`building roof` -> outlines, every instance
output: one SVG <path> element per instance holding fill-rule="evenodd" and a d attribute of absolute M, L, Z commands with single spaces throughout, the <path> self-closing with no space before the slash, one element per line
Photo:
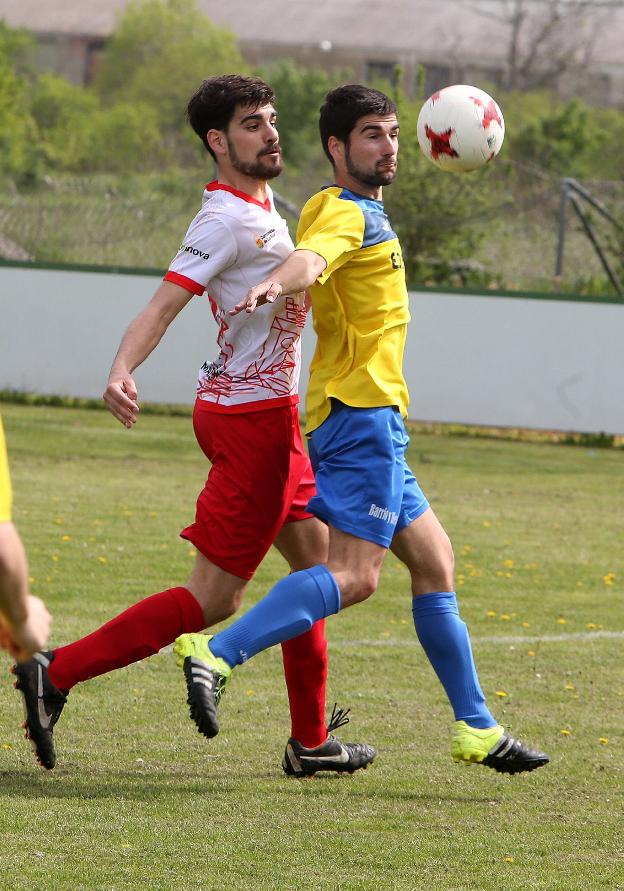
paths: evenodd
<path fill-rule="evenodd" d="M 228 27 L 245 44 L 293 45 L 330 48 L 387 49 L 389 54 L 438 60 L 446 55 L 453 60 L 481 61 L 484 68 L 506 58 L 509 30 L 502 18 L 509 7 L 505 0 L 394 0 L 391 5 L 375 0 L 247 0 L 197 0 L 199 8 L 217 25 Z M 107 37 L 114 29 L 117 20 L 130 0 L 21 0 L 0 0 L 0 18 L 12 27 L 23 27 L 38 33 Z M 594 13 L 586 12 L 583 24 L 589 34 L 595 27 L 599 28 L 598 53 L 602 64 L 623 65 L 624 5 L 614 7 L 596 0 Z M 543 0 L 531 0 L 531 15 L 538 16 L 547 7 Z"/>

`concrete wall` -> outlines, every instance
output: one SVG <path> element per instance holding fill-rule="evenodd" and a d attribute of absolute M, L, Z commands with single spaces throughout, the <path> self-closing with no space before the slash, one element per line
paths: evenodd
<path fill-rule="evenodd" d="M 534 298 L 416 292 L 411 294 L 412 317 L 404 365 L 411 396 L 410 417 L 418 420 L 624 434 L 624 304 L 577 302 Z M 158 276 L 0 266 L 0 389 L 99 398 L 122 333 L 159 284 Z M 205 297 L 195 298 L 176 320 L 158 348 L 135 375 L 143 401 L 191 404 L 198 368 L 205 359 L 215 357 L 215 326 Z M 304 336 L 303 392 L 314 344 L 314 333 L 309 325 Z"/>

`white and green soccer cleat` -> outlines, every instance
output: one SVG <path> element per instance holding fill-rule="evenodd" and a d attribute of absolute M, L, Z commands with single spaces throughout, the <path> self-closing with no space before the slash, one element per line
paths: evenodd
<path fill-rule="evenodd" d="M 514 738 L 500 724 L 492 728 L 480 729 L 471 727 L 464 721 L 455 721 L 454 732 L 451 745 L 452 761 L 469 764 L 479 763 L 502 773 L 514 774 L 533 770 L 549 762 L 549 757 L 545 754 L 529 747 L 521 741 Z"/>
<path fill-rule="evenodd" d="M 209 643 L 213 636 L 196 633 L 180 635 L 176 640 L 173 648 L 178 666 L 184 670 L 187 688 L 187 701 L 190 708 L 190 714 L 198 729 L 207 739 L 218 735 L 219 727 L 217 715 L 217 706 L 225 690 L 225 686 L 233 669 L 221 658 L 214 656 L 209 647 Z"/>

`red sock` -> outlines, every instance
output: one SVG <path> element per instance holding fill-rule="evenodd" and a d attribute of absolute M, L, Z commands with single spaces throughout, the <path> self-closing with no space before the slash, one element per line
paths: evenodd
<path fill-rule="evenodd" d="M 283 662 L 291 715 L 291 736 L 307 748 L 313 748 L 323 743 L 327 736 L 325 717 L 325 696 L 327 673 L 327 644 L 324 631 L 325 619 L 320 619 L 306 633 L 282 643 Z"/>
<path fill-rule="evenodd" d="M 138 661 L 157 652 L 163 647 L 171 643 L 182 633 L 202 631 L 205 626 L 202 609 L 193 595 L 185 587 L 177 587 L 152 595 L 132 606 L 92 633 L 71 644 L 54 650 L 54 658 L 48 669 L 50 679 L 55 686 L 62 690 L 69 690 L 77 683 Z"/>

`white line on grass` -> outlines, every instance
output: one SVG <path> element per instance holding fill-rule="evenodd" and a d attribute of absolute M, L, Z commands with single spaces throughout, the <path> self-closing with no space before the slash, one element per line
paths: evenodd
<path fill-rule="evenodd" d="M 543 642 L 552 643 L 565 643 L 573 641 L 587 641 L 602 639 L 624 639 L 624 630 L 622 631 L 607 631 L 579 632 L 559 634 L 528 635 L 499 635 L 471 637 L 472 644 L 520 644 L 524 643 L 535 644 Z M 416 638 L 407 640 L 393 638 L 369 640 L 340 640 L 330 639 L 330 645 L 336 646 L 353 647 L 373 646 L 393 648 L 419 644 Z"/>

